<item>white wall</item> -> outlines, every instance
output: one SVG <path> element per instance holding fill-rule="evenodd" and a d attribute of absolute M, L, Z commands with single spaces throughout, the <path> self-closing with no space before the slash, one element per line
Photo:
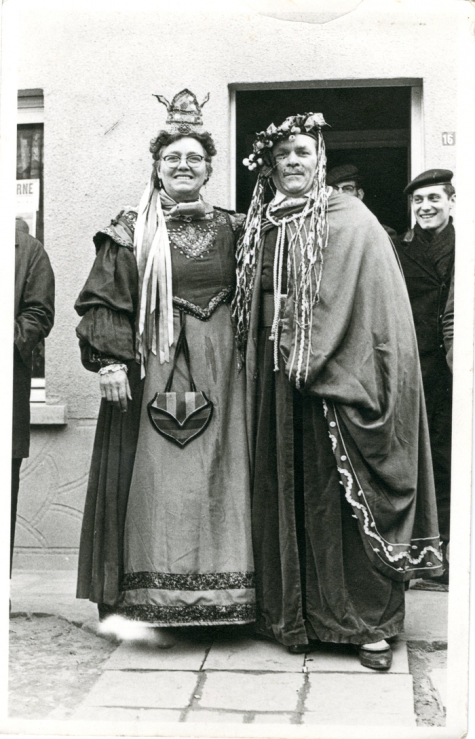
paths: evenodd
<path fill-rule="evenodd" d="M 205 125 L 215 136 L 218 152 L 206 198 L 221 206 L 230 207 L 231 110 L 229 84 L 238 83 L 337 80 L 416 78 L 423 79 L 425 166 L 455 168 L 455 147 L 442 146 L 442 132 L 455 130 L 457 83 L 456 76 L 457 0 L 442 2 L 445 12 L 430 13 L 441 3 L 403 0 L 364 0 L 350 13 L 325 24 L 287 21 L 254 13 L 169 13 L 141 9 L 139 4 L 127 11 L 51 10 L 28 4 L 20 11 L 19 88 L 43 88 L 45 103 L 45 242 L 55 270 L 57 282 L 57 315 L 55 328 L 47 343 L 47 403 L 67 404 L 70 422 L 66 428 L 33 432 L 32 463 L 26 465 L 19 513 L 25 518 L 17 539 L 18 546 L 67 549 L 76 547 L 95 417 L 98 409 L 97 378 L 81 368 L 74 329 L 78 319 L 72 307 L 90 268 L 94 255 L 92 235 L 126 205 L 137 204 L 150 172 L 149 140 L 165 122 L 166 111 L 151 94 L 160 92 L 170 100 L 177 91 L 188 86 L 201 100 L 209 90 L 211 97 L 204 109 Z M 35 518 L 36 532 L 45 532 L 43 539 L 25 528 L 39 504 L 43 513 Z M 58 500 L 69 501 L 58 509 Z"/>

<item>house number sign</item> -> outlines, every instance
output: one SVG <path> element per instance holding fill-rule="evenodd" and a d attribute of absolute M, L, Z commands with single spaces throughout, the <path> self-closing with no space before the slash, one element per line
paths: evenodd
<path fill-rule="evenodd" d="M 444 146 L 451 146 L 455 145 L 455 140 L 456 136 L 455 132 L 443 132 L 442 135 L 442 142 Z"/>

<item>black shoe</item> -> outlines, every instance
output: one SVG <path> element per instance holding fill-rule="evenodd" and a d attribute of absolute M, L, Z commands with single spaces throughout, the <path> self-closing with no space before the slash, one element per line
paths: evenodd
<path fill-rule="evenodd" d="M 287 647 L 288 652 L 292 654 L 300 654 L 309 653 L 315 650 L 321 643 L 319 640 L 311 640 L 306 644 L 297 644 L 291 645 Z"/>
<path fill-rule="evenodd" d="M 371 669 L 383 671 L 387 670 L 391 667 L 392 661 L 392 650 L 388 645 L 387 649 L 375 651 L 366 649 L 363 647 L 359 648 L 358 652 L 361 665 Z"/>
<path fill-rule="evenodd" d="M 310 651 L 310 645 L 308 644 L 295 644 L 287 647 L 288 652 L 292 654 L 304 654 L 309 651 Z"/>

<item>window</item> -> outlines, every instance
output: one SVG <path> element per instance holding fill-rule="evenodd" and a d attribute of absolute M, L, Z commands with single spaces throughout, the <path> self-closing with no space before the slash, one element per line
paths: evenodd
<path fill-rule="evenodd" d="M 18 92 L 17 160 L 17 206 L 16 213 L 18 225 L 40 240 L 44 245 L 43 179 L 43 152 L 44 148 L 43 113 L 43 92 L 39 90 L 23 90 Z M 45 402 L 45 344 L 42 340 L 37 346 L 33 355 L 31 402 Z"/>

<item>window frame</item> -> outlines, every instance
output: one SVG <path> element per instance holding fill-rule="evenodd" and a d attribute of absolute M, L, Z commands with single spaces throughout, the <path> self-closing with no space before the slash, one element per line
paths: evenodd
<path fill-rule="evenodd" d="M 17 118 L 17 137 L 18 135 L 18 126 L 32 124 L 42 124 L 44 127 L 44 101 L 43 90 L 39 89 L 26 89 L 18 91 Z M 34 376 L 31 380 L 31 385 L 30 404 L 46 404 L 46 398 L 45 377 L 39 378 Z M 41 187 L 43 188 L 45 182 L 41 181 Z"/>

